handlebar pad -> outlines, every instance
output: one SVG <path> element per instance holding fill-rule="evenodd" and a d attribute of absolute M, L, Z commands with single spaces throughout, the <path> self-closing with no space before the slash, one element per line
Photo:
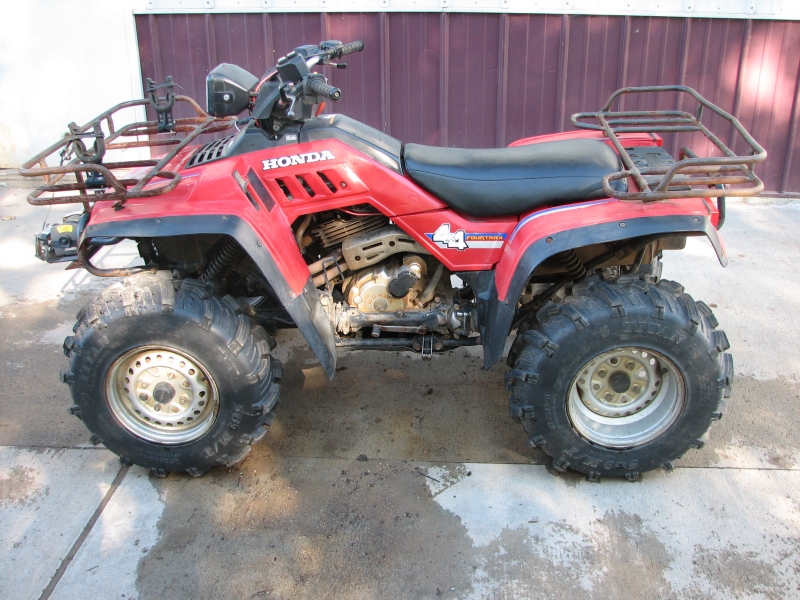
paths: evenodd
<path fill-rule="evenodd" d="M 340 89 L 336 87 L 327 84 L 320 78 L 310 78 L 308 82 L 308 88 L 316 94 L 323 96 L 333 101 L 337 101 L 341 99 L 342 94 Z"/>
<path fill-rule="evenodd" d="M 364 42 L 359 40 L 351 43 L 341 45 L 335 49 L 335 58 L 338 58 L 347 54 L 362 51 L 364 47 Z"/>

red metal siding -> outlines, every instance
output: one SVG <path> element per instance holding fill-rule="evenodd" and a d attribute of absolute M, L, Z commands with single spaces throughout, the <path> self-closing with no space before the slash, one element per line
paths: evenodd
<path fill-rule="evenodd" d="M 800 194 L 800 152 L 796 152 L 800 85 L 800 22 L 722 19 L 437 13 L 253 13 L 247 14 L 175 15 L 138 15 L 137 26 L 143 75 L 160 81 L 171 73 L 187 94 L 205 103 L 205 74 L 220 62 L 232 62 L 258 75 L 295 46 L 325 39 L 364 40 L 366 51 L 346 57 L 351 68 L 329 72 L 332 83 L 344 89 L 344 99 L 331 108 L 365 122 L 407 142 L 466 147 L 503 146 L 518 138 L 570 129 L 569 116 L 574 112 L 598 109 L 619 86 L 686 84 L 738 117 L 770 154 L 759 170 L 768 190 L 789 195 Z M 685 135 L 666 139 L 674 154 L 682 144 L 707 152 L 705 138 L 691 140 Z M 705 115 L 712 129 L 730 141 L 731 129 L 712 115 Z M 656 107 L 652 98 L 626 99 L 624 109 Z"/>

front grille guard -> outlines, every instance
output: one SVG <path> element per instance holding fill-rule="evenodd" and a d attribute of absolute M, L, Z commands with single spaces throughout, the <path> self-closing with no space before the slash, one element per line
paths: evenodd
<path fill-rule="evenodd" d="M 578 113 L 571 115 L 571 123 L 577 128 L 602 131 L 618 152 L 625 169 L 602 177 L 602 186 L 608 197 L 647 202 L 670 199 L 703 197 L 712 198 L 753 196 L 764 190 L 763 182 L 755 175 L 754 164 L 766 160 L 767 153 L 752 137 L 735 117 L 705 99 L 694 90 L 684 86 L 624 87 L 614 92 L 600 111 Z M 681 148 L 678 162 L 672 165 L 637 168 L 616 134 L 630 132 L 650 133 L 675 132 L 700 132 L 716 146 L 724 156 L 716 157 L 699 157 L 686 147 Z M 610 110 L 616 100 L 625 94 L 658 93 L 679 92 L 691 95 L 699 104 L 696 115 L 683 111 L 628 111 L 614 112 Z M 704 107 L 709 109 L 730 123 L 733 128 L 745 141 L 752 153 L 747 156 L 738 156 L 701 122 Z M 618 191 L 611 186 L 611 182 L 629 177 L 634 180 L 639 191 Z M 648 183 L 643 176 L 662 176 L 655 182 Z M 595 119 L 599 124 L 581 122 L 580 119 Z M 749 187 L 727 187 L 750 183 Z"/>
<path fill-rule="evenodd" d="M 70 123 L 69 134 L 22 165 L 20 174 L 27 177 L 44 177 L 46 183 L 28 195 L 28 202 L 33 205 L 44 205 L 82 203 L 87 211 L 93 201 L 114 200 L 116 208 L 121 208 L 126 200 L 134 198 L 148 198 L 172 191 L 181 181 L 179 172 L 163 170 L 176 155 L 199 135 L 224 131 L 235 123 L 237 117 L 217 118 L 210 116 L 190 97 L 172 94 L 168 105 L 148 90 L 150 98 L 123 102 L 102 113 L 82 127 Z M 107 150 L 162 146 L 172 146 L 171 150 L 160 158 L 105 163 L 101 161 Z M 117 130 L 114 120 L 115 114 L 123 109 L 151 105 L 157 111 L 158 121 L 132 122 Z M 194 117 L 172 119 L 172 108 L 175 102 L 188 104 L 195 112 Z M 113 171 L 122 170 L 127 172 L 145 168 L 143 174 L 125 178 L 118 177 Z M 87 151 L 82 139 L 94 139 L 93 150 Z M 67 174 L 74 174 L 75 182 L 59 183 Z M 123 141 L 122 139 L 147 135 L 145 140 Z M 57 166 L 49 166 L 47 160 L 58 161 L 62 162 Z M 186 134 L 181 139 L 176 134 Z M 70 161 L 63 165 L 65 158 Z"/>

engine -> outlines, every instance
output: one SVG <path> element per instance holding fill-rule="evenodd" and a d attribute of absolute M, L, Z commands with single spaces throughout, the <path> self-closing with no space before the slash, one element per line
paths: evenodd
<path fill-rule="evenodd" d="M 452 287 L 449 278 L 443 278 L 445 267 L 417 242 L 383 216 L 338 213 L 311 228 L 309 236 L 304 235 L 310 223 L 301 223 L 297 232 L 299 242 L 321 258 L 308 266 L 319 292 L 321 301 L 338 335 L 349 336 L 366 328 L 374 338 L 389 334 L 409 336 L 436 333 L 456 338 L 466 336 L 477 330 L 477 314 L 470 301 L 462 298 L 461 291 Z"/>
<path fill-rule="evenodd" d="M 420 256 L 408 254 L 401 260 L 388 260 L 372 268 L 363 269 L 351 278 L 345 294 L 348 304 L 365 313 L 384 313 L 415 308 L 415 303 L 423 290 L 427 268 L 425 261 Z"/>

